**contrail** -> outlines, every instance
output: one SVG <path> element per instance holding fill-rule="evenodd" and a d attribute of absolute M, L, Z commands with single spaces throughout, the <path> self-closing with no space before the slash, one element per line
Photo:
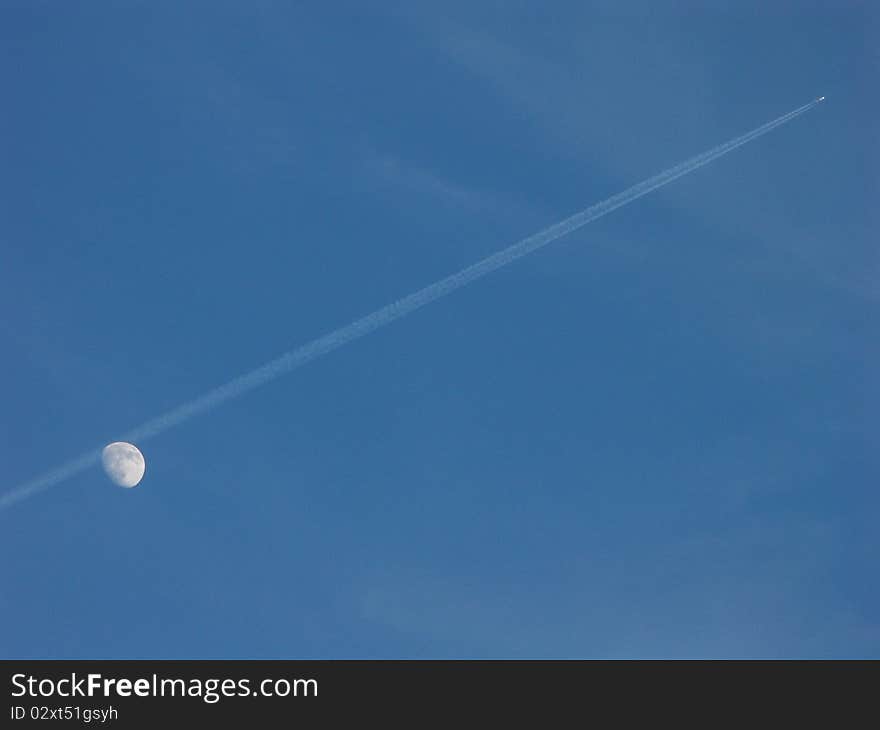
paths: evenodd
<path fill-rule="evenodd" d="M 822 101 L 821 97 L 757 128 L 666 170 L 598 203 L 432 284 L 287 353 L 135 428 L 120 439 L 131 442 L 140 442 L 254 389 L 399 319 L 508 264 L 535 251 L 601 217 L 705 165 L 800 115 Z M 102 446 L 20 486 L 0 497 L 0 510 L 63 481 L 99 462 Z"/>

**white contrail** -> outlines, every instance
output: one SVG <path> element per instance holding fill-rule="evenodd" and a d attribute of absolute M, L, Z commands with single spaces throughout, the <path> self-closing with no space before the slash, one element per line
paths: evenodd
<path fill-rule="evenodd" d="M 817 99 L 745 134 L 689 159 L 471 265 L 353 322 L 293 350 L 199 397 L 145 423 L 126 434 L 120 440 L 140 442 L 272 380 L 398 319 L 528 254 L 533 252 L 599 218 L 705 165 L 796 117 L 818 104 L 821 99 Z M 99 447 L 43 475 L 21 485 L 0 497 L 0 509 L 50 487 L 99 462 L 101 451 Z"/>

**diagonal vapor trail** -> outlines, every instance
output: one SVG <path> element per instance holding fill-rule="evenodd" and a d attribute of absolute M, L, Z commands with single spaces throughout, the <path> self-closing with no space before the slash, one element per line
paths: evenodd
<path fill-rule="evenodd" d="M 405 316 L 506 265 L 663 186 L 754 140 L 807 111 L 819 103 L 823 97 L 802 106 L 755 129 L 687 160 L 600 202 L 430 285 L 293 350 L 141 425 L 124 435 L 119 440 L 140 442 L 248 392 Z M 20 485 L 0 497 L 0 510 L 59 483 L 98 463 L 103 447 L 99 447 L 42 475 Z"/>

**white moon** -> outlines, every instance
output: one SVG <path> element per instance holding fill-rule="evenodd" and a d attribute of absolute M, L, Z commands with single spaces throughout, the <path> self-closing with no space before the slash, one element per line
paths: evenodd
<path fill-rule="evenodd" d="M 104 469 L 111 480 L 119 486 L 129 488 L 136 486 L 142 480 L 145 470 L 145 460 L 139 449 L 132 444 L 125 442 L 114 442 L 104 447 L 102 454 L 102 461 Z"/>

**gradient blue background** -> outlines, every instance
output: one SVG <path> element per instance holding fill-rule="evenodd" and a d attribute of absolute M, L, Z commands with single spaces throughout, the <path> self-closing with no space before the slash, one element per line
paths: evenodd
<path fill-rule="evenodd" d="M 0 2 L 0 478 L 4 492 L 231 378 L 688 157 L 825 94 L 827 102 L 753 144 L 386 329 L 251 394 L 146 442 L 147 476 L 136 490 L 117 489 L 96 468 L 0 513 L 0 656 L 22 657 L 880 657 L 878 390 L 878 12 L 870 2 L 617 3 L 467 2 L 398 3 Z"/>

